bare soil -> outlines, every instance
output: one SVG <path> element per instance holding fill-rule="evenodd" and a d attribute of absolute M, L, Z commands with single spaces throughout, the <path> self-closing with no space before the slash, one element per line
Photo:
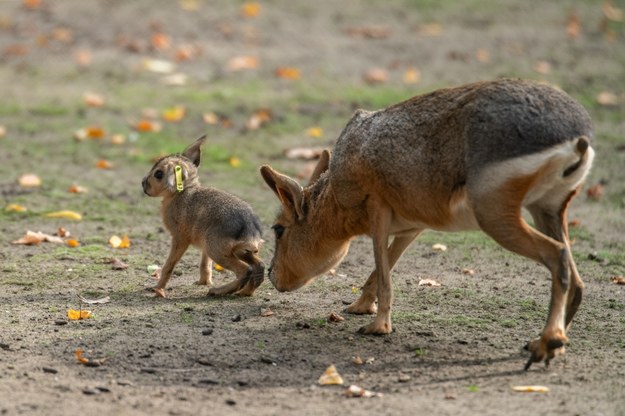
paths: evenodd
<path fill-rule="evenodd" d="M 0 2 L 0 122 L 8 132 L 0 141 L 0 207 L 16 202 L 29 207 L 29 213 L 0 213 L 0 415 L 108 414 L 231 415 L 335 414 L 544 415 L 625 415 L 625 290 L 610 279 L 625 273 L 625 151 L 625 51 L 623 22 L 607 20 L 600 4 L 585 2 L 468 1 L 456 5 L 427 1 L 266 1 L 256 17 L 241 17 L 241 2 L 46 0 Z M 278 108 L 269 130 L 212 130 L 216 146 L 245 158 L 239 171 L 217 161 L 201 165 L 202 181 L 237 194 L 253 204 L 266 228 L 263 257 L 268 264 L 273 250 L 272 219 L 278 204 L 257 173 L 258 165 L 268 163 L 296 175 L 306 164 L 282 158 L 283 149 L 299 145 L 330 146 L 354 108 L 374 105 L 399 92 L 406 97 L 440 87 L 503 76 L 521 76 L 558 84 L 588 107 L 596 126 L 596 167 L 571 210 L 573 248 L 587 291 L 571 329 L 566 354 L 546 368 L 541 364 L 523 372 L 527 356 L 521 347 L 540 333 L 546 317 L 550 288 L 547 269 L 504 251 L 479 233 L 453 235 L 426 233 L 408 250 L 394 271 L 394 333 L 382 337 L 358 335 L 357 329 L 373 318 L 343 313 L 374 266 L 369 239 L 358 238 L 337 271 L 294 293 L 278 293 L 267 280 L 251 298 L 207 298 L 207 289 L 193 284 L 199 275 L 199 255 L 193 248 L 184 256 L 163 300 L 153 296 L 147 265 L 164 263 L 170 242 L 160 223 L 158 201 L 142 196 L 139 184 L 163 142 L 127 131 L 127 120 L 138 117 L 142 108 L 183 104 L 195 115 L 165 129 L 173 150 L 182 148 L 207 128 L 199 114 L 220 109 L 240 124 L 254 106 Z M 192 45 L 193 58 L 177 65 L 189 77 L 186 87 L 164 86 L 161 76 L 141 69 L 144 57 L 172 60 L 176 50 L 150 47 L 153 33 L 168 33 L 174 45 Z M 60 226 L 68 227 L 83 245 L 75 250 L 44 243 L 38 246 L 11 245 L 27 230 L 53 232 Z M 96 120 L 108 131 L 127 132 L 128 141 L 119 147 L 73 141 L 73 131 Z M 110 303 L 86 306 L 96 317 L 68 322 L 67 309 L 80 307 L 79 295 L 93 299 L 109 295 Z M 90 89 L 104 94 L 110 102 L 103 110 L 83 108 L 82 93 Z M 346 382 L 343 386 L 319 386 L 316 380 L 333 363 Z M 38 213 L 70 208 L 84 213 L 82 222 L 45 218 Z M 240 56 L 258 57 L 258 69 L 229 71 L 228 60 Z M 35 171 L 44 183 L 33 191 L 17 186 L 19 175 Z M 348 398 L 344 392 L 352 383 L 381 395 L 376 398 Z M 107 245 L 110 235 L 129 233 L 132 246 L 115 250 Z M 372 86 L 362 76 L 373 68 L 383 68 L 389 79 Z M 297 67 L 301 80 L 276 79 L 275 68 Z M 542 385 L 548 393 L 517 393 L 511 387 L 522 385 Z M 306 128 L 316 123 L 325 127 L 323 139 L 306 138 Z M 74 352 L 79 349 L 100 362 L 96 367 L 79 363 Z M 418 84 L 404 83 L 405 70 L 415 67 L 421 72 Z M 76 181 L 90 189 L 86 195 L 69 195 L 65 190 Z M 111 172 L 92 168 L 99 158 L 109 158 L 116 166 Z M 587 197 L 588 187 L 601 183 L 605 194 L 597 200 Z M 130 265 L 126 270 L 114 271 L 108 261 L 115 256 Z M 596 102 L 600 92 L 615 94 L 609 106 Z M 75 59 L 83 51 L 89 51 L 91 62 L 82 67 Z M 214 272 L 217 285 L 233 277 L 226 272 Z M 441 287 L 419 286 L 419 279 L 435 279 Z M 344 316 L 344 322 L 330 322 L 331 312 Z M 433 251 L 433 243 L 445 243 L 447 251 Z M 211 102 L 202 101 L 202 91 L 211 91 Z"/>

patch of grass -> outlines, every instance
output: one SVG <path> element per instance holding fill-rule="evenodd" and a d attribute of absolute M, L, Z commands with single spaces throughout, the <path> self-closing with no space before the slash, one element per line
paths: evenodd
<path fill-rule="evenodd" d="M 426 356 L 427 355 L 427 351 L 426 349 L 422 347 L 417 347 L 419 348 L 416 348 L 414 353 L 417 358 L 422 358 Z"/>

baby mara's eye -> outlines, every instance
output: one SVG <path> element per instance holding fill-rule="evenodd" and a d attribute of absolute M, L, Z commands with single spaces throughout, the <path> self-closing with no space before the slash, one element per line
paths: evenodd
<path fill-rule="evenodd" d="M 164 175 L 162 170 L 158 170 L 154 173 L 154 177 L 159 180 L 161 180 L 162 179 Z"/>
<path fill-rule="evenodd" d="M 275 233 L 276 239 L 280 239 L 283 234 L 285 230 L 285 227 L 281 225 L 277 224 L 276 224 L 272 227 Z"/>

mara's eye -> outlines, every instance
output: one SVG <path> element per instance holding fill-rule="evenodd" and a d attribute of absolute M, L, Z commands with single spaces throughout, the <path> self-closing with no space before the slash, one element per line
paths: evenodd
<path fill-rule="evenodd" d="M 283 225 L 276 224 L 272 227 L 275 233 L 276 239 L 280 239 L 283 234 L 285 230 L 285 227 L 281 226 Z"/>
<path fill-rule="evenodd" d="M 163 178 L 163 174 L 164 175 L 162 170 L 158 170 L 154 173 L 154 177 L 159 180 L 161 180 Z"/>

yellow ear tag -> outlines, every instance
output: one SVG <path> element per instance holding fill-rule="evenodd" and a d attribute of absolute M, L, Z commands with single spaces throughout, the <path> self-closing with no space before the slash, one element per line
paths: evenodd
<path fill-rule="evenodd" d="M 182 192 L 184 189 L 183 181 L 182 172 L 181 166 L 177 165 L 175 167 L 175 174 L 176 188 L 178 192 Z"/>

